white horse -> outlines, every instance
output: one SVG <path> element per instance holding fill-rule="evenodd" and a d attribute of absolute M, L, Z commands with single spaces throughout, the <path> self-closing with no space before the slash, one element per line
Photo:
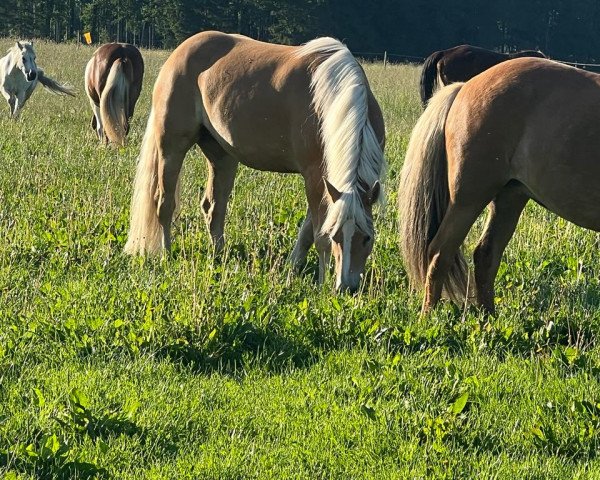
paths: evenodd
<path fill-rule="evenodd" d="M 36 55 L 33 48 L 33 44 L 29 42 L 18 42 L 8 50 L 8 54 L 0 59 L 0 91 L 9 104 L 12 118 L 17 118 L 24 105 L 35 89 L 38 82 L 51 91 L 55 93 L 75 96 L 72 87 L 60 84 L 45 75 L 42 69 L 36 66 Z"/>

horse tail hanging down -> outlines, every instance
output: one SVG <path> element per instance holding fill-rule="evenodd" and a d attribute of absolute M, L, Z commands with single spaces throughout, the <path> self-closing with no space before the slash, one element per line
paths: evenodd
<path fill-rule="evenodd" d="M 437 86 L 438 74 L 438 62 L 443 54 L 441 51 L 432 54 L 426 59 L 423 65 L 420 83 L 420 93 L 423 106 L 425 107 L 432 96 L 434 91 Z"/>
<path fill-rule="evenodd" d="M 122 58 L 114 61 L 112 65 L 103 91 L 100 100 L 100 114 L 105 134 L 109 141 L 119 145 L 123 145 L 129 128 L 128 122 L 129 88 L 130 87 L 129 80 L 133 75 L 131 62 L 127 58 Z"/>
<path fill-rule="evenodd" d="M 378 139 L 369 119 L 369 91 L 368 84 L 364 71 L 349 50 L 340 41 L 327 37 L 312 40 L 301 48 L 298 53 L 302 56 L 312 54 L 326 55 L 325 59 L 319 64 L 312 74 L 311 85 L 313 93 L 313 103 L 321 124 L 321 139 L 323 144 L 326 179 L 341 193 L 340 198 L 329 206 L 328 210 L 321 229 L 322 234 L 332 236 L 349 220 L 353 219 L 357 228 L 364 232 L 372 230 L 360 195 L 379 182 L 381 176 L 385 169 L 383 146 Z"/>
<path fill-rule="evenodd" d="M 130 217 L 130 227 L 128 239 L 123 251 L 129 254 L 153 254 L 162 249 L 162 230 L 159 221 L 155 196 L 158 192 L 158 167 L 159 157 L 154 129 L 154 114 L 151 109 L 142 143 L 135 176 Z"/>
<path fill-rule="evenodd" d="M 73 88 L 69 85 L 64 85 L 57 82 L 49 77 L 45 76 L 44 72 L 41 68 L 37 68 L 37 77 L 39 82 L 48 90 L 54 93 L 62 95 L 69 95 L 75 98 L 75 92 Z"/>
<path fill-rule="evenodd" d="M 448 112 L 464 83 L 455 83 L 445 87 L 433 96 L 424 112 L 418 121 L 411 135 L 402 171 L 398 195 L 400 217 L 399 228 L 401 248 L 410 282 L 413 286 L 425 284 L 427 271 L 430 260 L 428 256 L 428 246 L 438 230 L 449 203 L 449 193 L 445 141 L 445 124 Z M 444 286 L 447 295 L 453 300 L 458 302 L 464 299 L 467 292 L 467 277 L 468 269 L 463 255 L 459 251 L 449 272 L 448 278 Z"/>

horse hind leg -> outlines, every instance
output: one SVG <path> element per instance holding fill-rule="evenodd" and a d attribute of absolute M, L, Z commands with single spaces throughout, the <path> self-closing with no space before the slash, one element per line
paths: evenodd
<path fill-rule="evenodd" d="M 91 122 L 92 129 L 94 129 L 100 141 L 106 143 L 106 140 L 104 134 L 102 122 L 100 114 L 100 106 L 96 104 L 93 100 L 90 99 L 90 104 L 93 111 L 93 114 Z"/>
<path fill-rule="evenodd" d="M 229 197 L 233 188 L 238 165 L 238 161 L 229 155 L 205 129 L 201 135 L 198 144 L 207 159 L 208 173 L 208 178 L 205 193 L 201 204 L 207 226 L 216 252 L 222 251 L 224 244 L 224 225 Z"/>
<path fill-rule="evenodd" d="M 179 189 L 179 177 L 184 158 L 190 147 L 187 143 L 183 142 L 180 145 L 175 138 L 169 138 L 168 141 L 159 142 L 158 149 L 158 180 L 157 203 L 157 213 L 159 222 L 162 232 L 162 248 L 167 251 L 171 248 L 171 226 L 175 210 L 177 206 Z"/>
<path fill-rule="evenodd" d="M 502 255 L 515 230 L 521 214 L 529 198 L 520 184 L 509 184 L 500 192 L 490 204 L 488 217 L 484 231 L 474 251 L 475 281 L 477 301 L 489 314 L 495 314 L 494 295 L 494 282 L 500 263 Z"/>
<path fill-rule="evenodd" d="M 445 285 L 450 282 L 449 273 L 456 260 L 460 248 L 470 229 L 489 200 L 484 202 L 470 203 L 466 205 L 450 203 L 437 232 L 431 241 L 428 248 L 428 266 L 425 283 L 425 295 L 422 308 L 422 314 L 429 312 L 437 303 L 440 299 Z"/>

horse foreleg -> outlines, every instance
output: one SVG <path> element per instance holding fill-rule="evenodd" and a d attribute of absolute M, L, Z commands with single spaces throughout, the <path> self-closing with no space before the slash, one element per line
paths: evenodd
<path fill-rule="evenodd" d="M 301 271 L 305 265 L 308 252 L 314 241 L 314 237 L 313 226 L 310 211 L 308 209 L 307 215 L 300 229 L 298 237 L 290 258 L 292 265 L 297 271 Z"/>
<path fill-rule="evenodd" d="M 14 117 L 16 102 L 16 98 L 14 95 L 10 95 L 6 98 L 9 105 L 10 111 L 10 116 L 13 117 Z"/>
<path fill-rule="evenodd" d="M 520 216 L 528 200 L 528 196 L 518 187 L 507 187 L 498 194 L 489 207 L 489 214 L 484 231 L 474 252 L 475 281 L 477 301 L 489 314 L 495 314 L 494 295 L 494 282 L 500 263 L 502 255 L 516 228 Z"/>
<path fill-rule="evenodd" d="M 324 200 L 325 190 L 322 174 L 319 163 L 315 162 L 319 167 L 311 169 L 303 174 L 305 182 L 305 189 L 309 207 L 307 219 L 310 219 L 310 223 L 312 227 L 312 236 L 305 229 L 310 228 L 306 221 L 302 227 L 294 252 L 301 252 L 305 250 L 303 258 L 313 242 L 319 257 L 319 269 L 318 282 L 322 285 L 325 281 L 327 272 L 329 268 L 329 262 L 331 254 L 331 242 L 328 235 L 323 235 L 321 231 L 322 224 L 327 212 L 327 205 Z M 312 241 L 308 244 L 309 239 Z"/>
<path fill-rule="evenodd" d="M 325 281 L 327 272 L 329 269 L 329 263 L 331 255 L 331 244 L 329 238 L 323 238 L 315 242 L 315 245 L 317 249 L 319 261 L 319 272 L 318 283 L 322 285 Z"/>

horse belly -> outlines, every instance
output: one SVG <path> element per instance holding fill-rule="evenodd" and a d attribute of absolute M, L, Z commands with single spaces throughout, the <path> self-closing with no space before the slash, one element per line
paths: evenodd
<path fill-rule="evenodd" d="M 569 221 L 585 228 L 600 231 L 600 159 L 597 154 L 600 150 L 600 142 L 585 141 L 579 130 L 574 136 L 560 137 L 557 130 L 553 136 L 540 135 L 528 145 L 522 142 L 513 159 L 513 166 L 517 179 L 529 189 L 534 199 L 551 211 Z"/>
<path fill-rule="evenodd" d="M 531 192 L 533 198 L 549 210 L 563 218 L 577 225 L 596 231 L 600 231 L 600 185 L 597 180 L 600 176 L 600 169 L 596 168 L 592 169 L 584 168 L 580 171 L 575 171 L 571 169 L 554 168 L 545 172 L 543 177 L 523 181 Z"/>

